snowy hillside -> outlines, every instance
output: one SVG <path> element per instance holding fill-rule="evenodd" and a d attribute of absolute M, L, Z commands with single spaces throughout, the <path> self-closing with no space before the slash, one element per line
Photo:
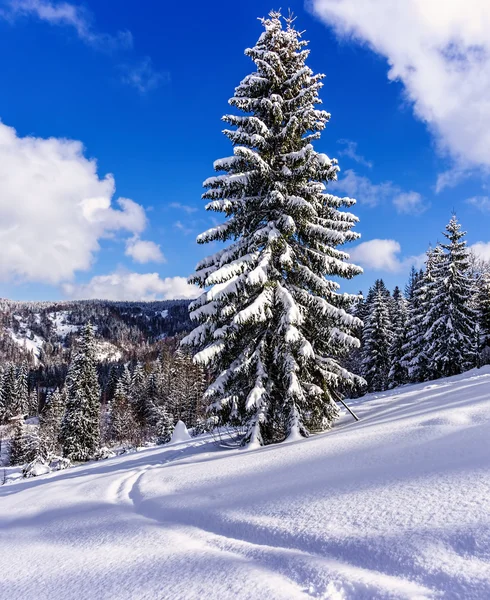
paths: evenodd
<path fill-rule="evenodd" d="M 274 599 L 319 598 L 344 599 L 413 598 L 490 599 L 490 366 L 464 375 L 369 396 L 352 403 L 362 420 L 356 424 L 347 414 L 331 432 L 300 441 L 251 451 L 222 449 L 208 436 L 144 451 L 1 487 L 0 492 L 0 597 L 10 599 L 124 599 L 261 598 Z"/>

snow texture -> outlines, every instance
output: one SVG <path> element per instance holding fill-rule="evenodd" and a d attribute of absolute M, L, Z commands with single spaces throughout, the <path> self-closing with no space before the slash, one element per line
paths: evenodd
<path fill-rule="evenodd" d="M 360 422 L 345 414 L 330 433 L 246 452 L 222 448 L 210 435 L 89 464 L 0 487 L 0 597 L 11 600 L 106 599 L 277 599 L 486 599 L 490 594 L 490 366 L 465 374 L 376 394 L 351 402 Z"/>

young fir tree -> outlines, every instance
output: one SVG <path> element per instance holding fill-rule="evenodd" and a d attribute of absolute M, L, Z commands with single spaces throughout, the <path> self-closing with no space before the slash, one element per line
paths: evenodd
<path fill-rule="evenodd" d="M 136 443 L 138 436 L 138 427 L 131 404 L 127 383 L 123 377 L 116 387 L 114 396 L 110 403 L 109 410 L 110 434 L 112 440 L 118 443 Z"/>
<path fill-rule="evenodd" d="M 388 388 L 390 365 L 390 350 L 393 338 L 390 311 L 391 297 L 382 280 L 377 280 L 368 295 L 367 304 L 367 314 L 363 330 L 362 365 L 362 373 L 367 383 L 367 391 L 382 391 Z"/>
<path fill-rule="evenodd" d="M 439 243 L 434 248 L 430 247 L 426 253 L 425 268 L 422 277 L 420 286 L 417 291 L 419 302 L 421 334 L 418 345 L 416 349 L 417 371 L 417 381 L 427 381 L 438 376 L 433 372 L 432 363 L 432 357 L 430 356 L 429 347 L 427 340 L 427 333 L 431 328 L 434 323 L 434 318 L 438 318 L 432 309 L 435 305 L 438 285 L 436 278 L 439 267 L 445 261 L 444 250 Z"/>
<path fill-rule="evenodd" d="M 69 367 L 66 380 L 67 402 L 66 410 L 62 425 L 61 438 L 64 455 L 72 460 L 82 461 L 87 460 L 94 455 L 100 444 L 100 391 L 97 372 L 95 340 L 93 328 L 89 322 L 83 329 L 79 343 Z"/>
<path fill-rule="evenodd" d="M 41 454 L 45 459 L 51 455 L 59 455 L 61 450 L 60 437 L 61 427 L 66 408 L 66 398 L 65 391 L 57 389 L 48 395 L 44 408 L 40 417 L 40 442 Z"/>
<path fill-rule="evenodd" d="M 158 415 L 155 430 L 157 442 L 159 444 L 163 444 L 168 443 L 171 439 L 174 428 L 173 418 L 171 414 L 168 413 L 167 409 L 163 406 L 159 406 L 156 411 Z"/>
<path fill-rule="evenodd" d="M 6 422 L 13 417 L 19 414 L 18 390 L 16 369 L 13 363 L 9 363 L 6 367 L 3 378 L 3 397 L 4 409 L 3 420 Z"/>
<path fill-rule="evenodd" d="M 29 411 L 29 397 L 28 378 L 29 372 L 27 362 L 23 361 L 17 372 L 16 384 L 17 390 L 16 395 L 17 401 L 16 414 L 21 414 L 26 415 Z"/>
<path fill-rule="evenodd" d="M 476 303 L 477 309 L 477 316 L 479 328 L 479 340 L 480 364 L 486 364 L 490 362 L 490 273 L 482 273 L 478 280 L 477 287 Z"/>
<path fill-rule="evenodd" d="M 20 465 L 28 463 L 34 460 L 39 455 L 40 440 L 37 432 L 37 428 L 30 427 L 25 424 L 23 418 L 18 418 L 15 423 L 13 436 L 10 443 L 10 465 Z"/>
<path fill-rule="evenodd" d="M 424 317 L 423 308 L 423 271 L 421 270 L 417 273 L 417 277 L 410 282 L 410 291 L 411 299 L 409 300 L 407 326 L 407 341 L 403 348 L 404 354 L 401 363 L 407 370 L 408 378 L 410 382 L 416 382 L 420 380 L 419 360 L 424 343 L 424 334 L 423 321 Z"/>
<path fill-rule="evenodd" d="M 469 273 L 468 249 L 462 238 L 467 234 L 462 231 L 457 218 L 453 215 L 444 234 L 448 242 L 441 245 L 445 252 L 444 256 L 435 266 L 433 272 L 434 283 L 430 310 L 425 320 L 430 324 L 425 335 L 427 346 L 427 356 L 430 357 L 431 370 L 434 377 L 445 377 L 461 373 L 475 364 L 474 331 L 476 318 L 471 305 L 473 293 L 473 280 Z"/>
<path fill-rule="evenodd" d="M 318 108 L 322 75 L 314 75 L 305 62 L 308 56 L 307 43 L 294 27 L 292 18 L 282 19 L 280 12 L 271 12 L 269 17 L 261 20 L 264 30 L 256 45 L 245 52 L 255 63 L 256 71 L 242 80 L 230 102 L 242 115 L 227 115 L 222 119 L 235 128 L 223 131 L 234 145 L 233 156 L 215 162 L 214 169 L 225 173 L 205 180 L 207 210 L 225 213 L 225 222 L 199 236 L 198 243 L 228 242 L 225 248 L 200 262 L 190 281 L 208 289 L 191 306 L 191 317 L 200 324 L 182 342 L 200 349 L 195 358 L 198 363 L 209 365 L 214 379 L 204 395 L 223 421 L 245 425 L 244 443 L 266 444 L 327 429 L 339 414 L 334 395 L 341 385 L 355 382 L 357 378 L 339 365 L 339 358 L 360 342 L 351 334 L 358 321 L 346 311 L 354 300 L 352 296 L 338 293 L 339 283 L 328 278 L 351 278 L 362 270 L 347 262 L 349 256 L 336 247 L 359 237 L 351 230 L 358 219 L 350 213 L 338 209 L 354 205 L 354 199 L 336 197 L 324 191 L 326 183 L 337 178 L 337 162 L 315 151 L 313 145 L 331 116 Z"/>
<path fill-rule="evenodd" d="M 405 354 L 404 349 L 407 342 L 407 326 L 408 316 L 407 301 L 397 286 L 393 292 L 392 303 L 392 313 L 391 320 L 393 335 L 389 352 L 390 360 L 390 368 L 388 376 L 389 386 L 391 388 L 407 383 L 408 379 L 408 372 L 403 360 Z"/>

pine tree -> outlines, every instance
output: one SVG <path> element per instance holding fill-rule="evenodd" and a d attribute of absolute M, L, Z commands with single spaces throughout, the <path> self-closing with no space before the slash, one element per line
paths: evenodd
<path fill-rule="evenodd" d="M 390 368 L 388 376 L 389 384 L 390 388 L 402 385 L 408 382 L 408 371 L 403 361 L 405 353 L 404 348 L 407 342 L 407 324 L 408 318 L 407 301 L 397 286 L 393 292 L 392 301 L 392 313 L 391 320 L 393 335 L 389 352 L 390 360 Z"/>
<path fill-rule="evenodd" d="M 207 210 L 225 213 L 225 222 L 199 236 L 198 242 L 230 242 L 226 247 L 200 262 L 191 281 L 207 289 L 191 306 L 191 317 L 200 323 L 182 343 L 200 349 L 195 358 L 198 363 L 210 366 L 213 380 L 205 396 L 223 421 L 245 425 L 243 443 L 266 444 L 289 437 L 307 436 L 309 432 L 328 429 L 339 413 L 334 397 L 339 387 L 356 381 L 356 377 L 340 366 L 339 358 L 360 342 L 351 334 L 358 321 L 346 311 L 354 301 L 352 296 L 338 293 L 339 284 L 326 277 L 351 278 L 362 270 L 347 262 L 348 255 L 336 247 L 359 237 L 351 230 L 357 221 L 356 216 L 338 209 L 352 206 L 355 201 L 325 193 L 325 183 L 337 178 L 338 162 L 314 151 L 313 144 L 329 120 L 330 114 L 317 109 L 322 75 L 314 75 L 305 62 L 309 53 L 300 32 L 295 29 L 291 17 L 283 20 L 279 12 L 271 12 L 269 17 L 261 20 L 264 30 L 255 47 L 245 50 L 258 69 L 241 82 L 229 103 L 243 115 L 226 115 L 223 120 L 235 128 L 224 132 L 234 145 L 234 156 L 216 161 L 214 169 L 225 173 L 205 180 Z"/>
<path fill-rule="evenodd" d="M 445 259 L 443 247 L 438 243 L 434 248 L 429 248 L 426 255 L 425 270 L 422 276 L 421 285 L 417 292 L 419 297 L 421 319 L 420 321 L 422 338 L 421 336 L 417 350 L 417 381 L 427 381 L 437 377 L 437 373 L 434 372 L 432 358 L 430 354 L 430 349 L 427 337 L 427 332 L 431 329 L 434 324 L 434 318 L 437 318 L 435 311 L 432 310 L 435 305 L 438 292 L 437 274 Z"/>
<path fill-rule="evenodd" d="M 475 364 L 474 331 L 476 319 L 471 304 L 473 293 L 473 281 L 469 273 L 468 249 L 463 238 L 467 233 L 461 231 L 461 227 L 454 214 L 444 232 L 448 242 L 441 245 L 445 252 L 443 259 L 438 262 L 433 271 L 434 285 L 433 298 L 430 311 L 426 319 L 430 326 L 425 335 L 427 346 L 427 354 L 430 358 L 433 377 L 445 377 L 461 373 Z"/>
<path fill-rule="evenodd" d="M 392 343 L 392 332 L 390 312 L 391 297 L 382 280 L 377 280 L 368 295 L 367 304 L 367 314 L 362 337 L 363 342 L 362 353 L 362 373 L 367 383 L 367 391 L 382 391 L 388 388 L 390 365 L 390 351 Z"/>
<path fill-rule="evenodd" d="M 40 443 L 36 430 L 28 427 L 24 422 L 23 418 L 18 418 L 14 426 L 14 431 L 10 446 L 10 465 L 20 465 L 28 463 L 32 461 L 38 456 Z"/>
<path fill-rule="evenodd" d="M 29 412 L 29 399 L 28 376 L 29 372 L 27 362 L 24 360 L 17 372 L 16 384 L 17 390 L 16 395 L 17 403 L 16 410 L 16 414 L 20 414 L 25 415 Z"/>
<path fill-rule="evenodd" d="M 158 444 L 163 444 L 168 443 L 171 439 L 172 434 L 174 427 L 172 415 L 169 414 L 165 407 L 161 406 L 157 408 L 158 417 L 155 431 L 156 435 Z"/>
<path fill-rule="evenodd" d="M 67 400 L 66 411 L 62 425 L 61 437 L 64 455 L 72 460 L 88 460 L 96 451 L 99 447 L 100 439 L 100 425 L 99 421 L 100 403 L 100 390 L 97 376 L 95 342 L 94 332 L 90 322 L 84 328 L 76 351 L 69 368 L 66 380 Z"/>
<path fill-rule="evenodd" d="M 3 399 L 4 409 L 3 418 L 4 422 L 9 422 L 7 421 L 18 414 L 18 391 L 16 369 L 13 363 L 8 363 L 5 369 L 2 382 L 3 386 Z"/>
<path fill-rule="evenodd" d="M 478 280 L 477 287 L 476 305 L 477 317 L 479 328 L 479 342 L 480 364 L 488 364 L 490 361 L 490 273 L 482 273 Z"/>
<path fill-rule="evenodd" d="M 40 433 L 41 453 L 44 458 L 54 455 L 59 455 L 61 450 L 60 439 L 61 428 L 66 408 L 66 396 L 64 391 L 57 389 L 48 395 L 43 411 L 40 417 Z"/>
<path fill-rule="evenodd" d="M 130 400 L 127 383 L 123 376 L 116 387 L 116 390 L 109 409 L 110 431 L 112 440 L 118 443 L 137 443 L 139 436 L 138 428 Z"/>
<path fill-rule="evenodd" d="M 425 345 L 424 336 L 425 332 L 423 322 L 425 316 L 423 299 L 424 291 L 424 274 L 421 269 L 410 283 L 410 293 L 411 299 L 409 300 L 407 326 L 407 341 L 403 347 L 404 355 L 400 363 L 407 369 L 408 378 L 410 382 L 415 382 L 420 381 L 421 370 L 419 361 Z"/>

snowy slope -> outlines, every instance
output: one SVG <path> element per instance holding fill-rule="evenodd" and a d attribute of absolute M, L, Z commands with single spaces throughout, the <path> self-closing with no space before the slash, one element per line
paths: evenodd
<path fill-rule="evenodd" d="M 253 598 L 281 599 L 320 598 L 340 599 L 417 598 L 490 599 L 490 367 L 458 377 L 406 387 L 389 393 L 368 396 L 352 405 L 361 417 L 359 424 L 346 416 L 333 431 L 302 441 L 251 451 L 221 449 L 207 436 L 76 468 L 0 488 L 0 598 L 17 599 L 206 599 Z"/>

